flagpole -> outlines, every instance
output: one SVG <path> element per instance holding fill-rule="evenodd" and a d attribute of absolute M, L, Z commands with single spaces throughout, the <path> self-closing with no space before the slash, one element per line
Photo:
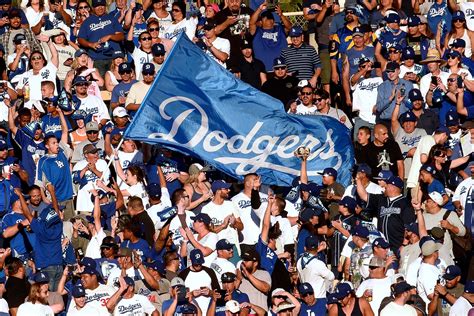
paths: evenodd
<path fill-rule="evenodd" d="M 114 160 L 115 159 L 114 154 L 113 155 L 112 159 L 110 159 L 107 165 L 107 169 L 111 168 L 110 167 L 110 166 Z M 123 143 L 125 138 L 123 136 L 116 148 L 120 148 Z M 99 180 L 102 181 L 105 174 L 105 171 L 101 176 Z M 114 149 L 113 151 L 115 151 L 115 150 L 112 145 L 113 150 Z"/>

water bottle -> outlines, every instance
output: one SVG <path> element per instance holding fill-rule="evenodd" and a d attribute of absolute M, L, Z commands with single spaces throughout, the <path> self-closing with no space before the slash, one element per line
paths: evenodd
<path fill-rule="evenodd" d="M 157 216 L 159 217 L 161 221 L 165 221 L 169 219 L 170 217 L 174 216 L 177 212 L 177 207 L 173 206 L 175 207 L 169 207 L 164 209 L 164 210 L 157 212 Z"/>

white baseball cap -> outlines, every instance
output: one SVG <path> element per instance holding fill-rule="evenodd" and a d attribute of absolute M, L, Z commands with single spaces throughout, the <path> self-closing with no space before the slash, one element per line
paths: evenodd
<path fill-rule="evenodd" d="M 225 306 L 226 310 L 232 313 L 238 313 L 240 310 L 240 306 L 238 302 L 234 300 L 229 300 L 226 304 Z"/>
<path fill-rule="evenodd" d="M 129 116 L 125 108 L 121 107 L 116 107 L 113 111 L 113 116 L 116 117 L 121 117 L 119 118 Z"/>

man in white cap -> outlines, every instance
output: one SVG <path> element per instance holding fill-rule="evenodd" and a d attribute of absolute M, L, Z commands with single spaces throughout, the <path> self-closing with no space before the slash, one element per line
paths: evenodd
<path fill-rule="evenodd" d="M 439 257 L 439 249 L 443 246 L 439 243 L 435 242 L 431 237 L 429 240 L 425 241 L 421 247 L 422 255 L 422 262 L 418 271 L 418 275 L 416 283 L 417 290 L 420 296 L 426 304 L 427 310 L 431 310 L 430 309 L 430 305 L 435 305 L 431 307 L 436 309 L 436 300 L 433 304 L 431 304 L 433 299 L 435 287 L 439 278 L 441 275 L 441 271 L 436 265 L 437 261 Z"/>

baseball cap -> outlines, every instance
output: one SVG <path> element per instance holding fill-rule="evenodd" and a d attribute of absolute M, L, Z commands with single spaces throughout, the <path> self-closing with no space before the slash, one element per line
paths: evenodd
<path fill-rule="evenodd" d="M 102 241 L 100 248 L 113 248 L 118 246 L 113 237 L 111 236 L 106 236 Z"/>
<path fill-rule="evenodd" d="M 364 33 L 360 27 L 355 27 L 353 30 L 352 37 L 359 36 L 364 36 Z"/>
<path fill-rule="evenodd" d="M 130 286 L 134 287 L 135 283 L 133 279 L 131 277 L 127 276 L 125 276 L 124 279 L 125 283 L 129 286 Z"/>
<path fill-rule="evenodd" d="M 209 170 L 209 167 L 204 167 L 200 164 L 198 163 L 194 163 L 192 164 L 191 164 L 188 170 L 188 172 L 190 176 L 199 174 L 201 172 L 205 172 Z"/>
<path fill-rule="evenodd" d="M 337 299 L 340 300 L 344 298 L 352 292 L 352 288 L 350 284 L 346 282 L 342 282 L 338 284 L 337 285 L 333 294 L 334 294 Z"/>
<path fill-rule="evenodd" d="M 120 107 L 116 107 L 113 111 L 113 116 L 116 117 L 125 117 L 129 116 L 125 108 L 118 106 Z"/>
<path fill-rule="evenodd" d="M 155 68 L 154 64 L 150 63 L 144 63 L 142 67 L 142 74 L 146 75 L 147 74 L 154 74 L 155 72 Z"/>
<path fill-rule="evenodd" d="M 77 282 L 77 284 L 73 287 L 72 292 L 72 296 L 75 298 L 84 297 L 86 294 L 85 290 L 81 282 Z"/>
<path fill-rule="evenodd" d="M 250 48 L 251 49 L 252 49 L 252 45 L 251 42 L 247 41 L 249 40 L 244 39 L 244 41 L 243 39 L 240 45 L 240 48 L 241 50 Z"/>
<path fill-rule="evenodd" d="M 430 164 L 424 164 L 420 167 L 420 171 L 425 171 L 434 176 L 436 174 L 436 170 L 434 166 Z"/>
<path fill-rule="evenodd" d="M 166 51 L 164 45 L 160 43 L 157 43 L 152 46 L 152 52 L 153 56 L 162 56 L 166 54 Z"/>
<path fill-rule="evenodd" d="M 50 279 L 48 275 L 41 271 L 36 273 L 31 278 L 34 283 L 49 283 Z"/>
<path fill-rule="evenodd" d="M 105 6 L 106 6 L 106 1 L 104 0 L 92 0 L 92 4 L 91 2 L 92 7 Z"/>
<path fill-rule="evenodd" d="M 201 265 L 205 262 L 203 252 L 199 249 L 193 249 L 192 251 L 191 249 L 190 256 L 192 265 Z"/>
<path fill-rule="evenodd" d="M 94 122 L 91 121 L 86 124 L 86 132 L 91 131 L 99 131 L 98 123 Z"/>
<path fill-rule="evenodd" d="M 94 268 L 95 269 L 97 265 L 96 261 L 93 258 L 89 257 L 85 257 L 81 259 L 80 264 L 81 266 Z"/>
<path fill-rule="evenodd" d="M 362 163 L 358 165 L 357 166 L 357 172 L 361 172 L 366 174 L 367 175 L 371 175 L 372 171 L 371 167 L 367 164 L 366 163 Z"/>
<path fill-rule="evenodd" d="M 128 72 L 132 72 L 132 68 L 130 64 L 126 62 L 124 62 L 119 65 L 118 70 L 119 74 L 123 74 Z"/>
<path fill-rule="evenodd" d="M 191 220 L 196 221 L 202 222 L 208 225 L 211 224 L 212 220 L 208 214 L 204 213 L 199 213 L 199 214 L 193 217 L 191 217 Z"/>
<path fill-rule="evenodd" d="M 278 296 L 277 294 L 280 292 L 284 292 L 285 290 L 282 288 L 277 288 L 273 290 L 271 294 L 271 297 Z"/>
<path fill-rule="evenodd" d="M 410 90 L 408 96 L 409 100 L 412 102 L 420 100 L 422 101 L 424 100 L 420 90 L 416 88 Z"/>
<path fill-rule="evenodd" d="M 421 247 L 421 251 L 423 256 L 427 256 L 431 255 L 435 252 L 439 250 L 442 246 L 442 244 L 438 243 L 433 240 L 429 240 L 425 242 L 424 242 L 422 246 Z"/>
<path fill-rule="evenodd" d="M 450 265 L 446 268 L 444 276 L 442 277 L 446 280 L 452 280 L 457 277 L 461 275 L 461 268 L 455 265 Z"/>
<path fill-rule="evenodd" d="M 310 294 L 314 294 L 314 290 L 311 284 L 307 282 L 303 283 L 301 283 L 298 288 L 299 293 L 304 296 L 305 295 Z"/>
<path fill-rule="evenodd" d="M 226 302 L 225 306 L 225 310 L 230 312 L 231 313 L 239 313 L 240 311 L 240 303 L 235 300 L 230 300 Z"/>
<path fill-rule="evenodd" d="M 454 111 L 449 111 L 446 115 L 446 125 L 447 127 L 454 126 L 458 126 L 460 123 L 459 115 Z"/>
<path fill-rule="evenodd" d="M 466 293 L 470 293 L 470 294 L 474 293 L 474 280 L 469 280 L 468 282 L 467 280 L 464 288 L 464 292 Z"/>
<path fill-rule="evenodd" d="M 185 283 L 183 279 L 179 277 L 175 277 L 171 280 L 170 285 L 172 287 L 181 286 L 185 286 Z"/>
<path fill-rule="evenodd" d="M 465 21 L 465 14 L 461 11 L 457 11 L 453 13 L 452 17 L 452 21 L 455 21 L 460 20 Z"/>
<path fill-rule="evenodd" d="M 211 30 L 215 28 L 216 26 L 216 24 L 212 22 L 206 22 L 203 27 L 204 30 Z"/>
<path fill-rule="evenodd" d="M 399 188 L 399 189 L 403 189 L 404 187 L 404 185 L 403 180 L 402 180 L 397 176 L 391 176 L 387 181 L 386 180 L 387 184 L 393 185 Z"/>
<path fill-rule="evenodd" d="M 305 222 L 309 221 L 312 217 L 316 216 L 320 216 L 322 212 L 320 211 L 322 210 L 315 208 L 311 207 L 307 207 L 300 213 L 299 218 L 304 222 Z"/>
<path fill-rule="evenodd" d="M 359 60 L 358 65 L 359 67 L 369 62 L 371 62 L 371 60 L 367 57 L 361 57 Z"/>
<path fill-rule="evenodd" d="M 284 58 L 280 57 L 273 59 L 273 67 L 281 67 L 286 66 L 286 60 Z"/>
<path fill-rule="evenodd" d="M 469 120 L 465 121 L 462 125 L 462 128 L 467 129 L 473 129 L 474 127 L 474 120 Z"/>
<path fill-rule="evenodd" d="M 411 46 L 406 46 L 402 51 L 402 60 L 404 61 L 410 59 L 414 59 L 415 55 L 415 51 L 414 50 Z"/>
<path fill-rule="evenodd" d="M 6 141 L 2 139 L 0 139 L 0 150 L 4 150 L 8 148 Z"/>
<path fill-rule="evenodd" d="M 298 89 L 301 90 L 306 87 L 311 87 L 312 89 L 312 87 L 308 80 L 304 79 L 298 82 Z"/>
<path fill-rule="evenodd" d="M 94 268 L 87 266 L 85 266 L 81 274 L 86 274 L 99 276 L 99 275 L 98 271 Z"/>
<path fill-rule="evenodd" d="M 405 225 L 406 230 L 409 232 L 415 233 L 415 234 L 419 236 L 419 230 L 418 223 L 414 222 L 415 223 L 412 223 Z"/>
<path fill-rule="evenodd" d="M 229 189 L 231 186 L 231 184 L 226 182 L 222 180 L 217 180 L 213 182 L 211 186 L 211 189 L 213 193 L 216 193 L 217 190 L 224 189 Z"/>
<path fill-rule="evenodd" d="M 309 235 L 305 240 L 305 248 L 308 250 L 317 249 L 319 242 L 319 240 L 317 236 L 315 235 Z"/>
<path fill-rule="evenodd" d="M 79 49 L 75 52 L 74 57 L 77 58 L 83 55 L 84 54 L 88 55 L 87 51 L 83 49 Z"/>
<path fill-rule="evenodd" d="M 288 310 L 295 308 L 295 305 L 291 303 L 287 302 L 282 302 L 284 303 L 279 304 L 276 310 L 276 314 L 277 313 Z"/>
<path fill-rule="evenodd" d="M 385 260 L 379 257 L 375 257 L 375 256 L 371 258 L 368 265 L 370 267 L 385 267 Z"/>
<path fill-rule="evenodd" d="M 393 286 L 393 291 L 394 295 L 399 295 L 412 289 L 414 288 L 405 281 L 400 281 L 402 282 L 395 283 Z"/>
<path fill-rule="evenodd" d="M 236 279 L 236 274 L 235 274 L 231 272 L 226 272 L 221 275 L 221 279 L 222 283 L 230 283 L 235 281 Z"/>
<path fill-rule="evenodd" d="M 124 52 L 120 50 L 116 50 L 118 51 L 114 51 L 112 54 L 112 58 L 114 59 L 119 58 L 124 58 L 125 56 Z"/>
<path fill-rule="evenodd" d="M 461 58 L 462 56 L 460 52 L 453 50 L 449 52 L 448 51 L 447 57 L 450 58 L 448 57 L 457 58 Z"/>
<path fill-rule="evenodd" d="M 301 183 L 300 186 L 300 190 L 309 192 L 310 194 L 314 196 L 318 196 L 321 190 L 321 186 L 320 186 L 315 183 L 311 182 L 306 184 L 305 183 Z"/>
<path fill-rule="evenodd" d="M 187 303 L 183 305 L 178 305 L 176 309 L 176 314 L 179 315 L 186 315 L 191 314 L 193 315 L 197 313 L 197 308 L 194 304 L 188 303 Z"/>
<path fill-rule="evenodd" d="M 421 24 L 421 21 L 419 17 L 415 15 L 408 17 L 408 26 L 411 27 L 417 26 Z"/>
<path fill-rule="evenodd" d="M 357 205 L 356 200 L 353 198 L 349 196 L 345 196 L 339 201 L 339 205 L 341 205 L 348 208 L 350 211 L 354 211 Z"/>
<path fill-rule="evenodd" d="M 368 238 L 370 233 L 368 229 L 364 226 L 360 225 L 358 225 L 354 227 L 352 234 L 353 236 L 357 236 L 363 238 Z"/>
<path fill-rule="evenodd" d="M 380 247 L 384 249 L 388 249 L 390 247 L 389 244 L 384 238 L 380 237 L 376 239 L 375 239 L 373 243 L 372 244 L 372 248 L 376 247 Z"/>
<path fill-rule="evenodd" d="M 86 83 L 87 84 L 91 84 L 91 82 L 90 82 L 83 76 L 76 76 L 73 81 L 73 84 L 72 85 L 74 86 L 78 84 L 82 84 Z"/>
<path fill-rule="evenodd" d="M 456 38 L 458 39 L 454 39 L 452 43 L 451 42 L 450 47 L 455 48 L 464 48 L 466 47 L 466 43 L 464 39 L 460 38 Z"/>
<path fill-rule="evenodd" d="M 435 133 L 443 133 L 447 134 L 448 137 L 450 134 L 450 133 L 449 129 L 445 126 L 439 126 L 435 131 Z"/>
<path fill-rule="evenodd" d="M 303 30 L 302 28 L 298 26 L 295 26 L 291 28 L 289 34 L 290 37 L 297 37 L 302 35 L 303 34 Z"/>
<path fill-rule="evenodd" d="M 397 62 L 393 61 L 391 61 L 387 63 L 385 71 L 388 72 L 392 72 L 400 68 L 400 66 Z"/>
<path fill-rule="evenodd" d="M 442 194 L 436 191 L 435 191 L 428 193 L 429 198 L 434 201 L 434 202 L 440 206 L 442 206 L 444 204 Z"/>
<path fill-rule="evenodd" d="M 94 145 L 92 144 L 88 144 L 83 147 L 83 153 L 84 155 L 88 154 L 92 154 L 96 153 L 101 150 Z"/>
<path fill-rule="evenodd" d="M 338 174 L 336 170 L 333 168 L 325 168 L 322 173 L 318 173 L 324 177 L 329 176 L 335 177 L 334 178 L 336 179 L 337 178 L 337 174 Z"/>
<path fill-rule="evenodd" d="M 162 191 L 161 190 L 161 186 L 157 183 L 150 183 L 146 188 L 146 190 L 148 194 L 149 197 L 156 198 L 161 198 Z"/>
<path fill-rule="evenodd" d="M 242 260 L 247 261 L 251 261 L 258 262 L 260 259 L 258 254 L 256 251 L 256 250 L 251 249 L 243 253 L 242 254 L 241 256 Z"/>
<path fill-rule="evenodd" d="M 20 33 L 15 35 L 13 41 L 15 44 L 19 44 L 23 41 L 26 41 L 26 36 L 22 33 Z"/>
<path fill-rule="evenodd" d="M 216 244 L 216 250 L 229 250 L 233 248 L 234 246 L 235 245 L 231 243 L 226 239 L 220 239 Z"/>
<path fill-rule="evenodd" d="M 394 11 L 389 11 L 389 13 L 385 15 L 385 18 L 384 18 L 387 23 L 400 23 L 400 16 Z"/>
<path fill-rule="evenodd" d="M 416 116 L 412 111 L 408 110 L 409 111 L 404 112 L 399 118 L 401 124 L 405 123 L 406 122 L 415 122 L 417 121 L 417 117 Z"/>

